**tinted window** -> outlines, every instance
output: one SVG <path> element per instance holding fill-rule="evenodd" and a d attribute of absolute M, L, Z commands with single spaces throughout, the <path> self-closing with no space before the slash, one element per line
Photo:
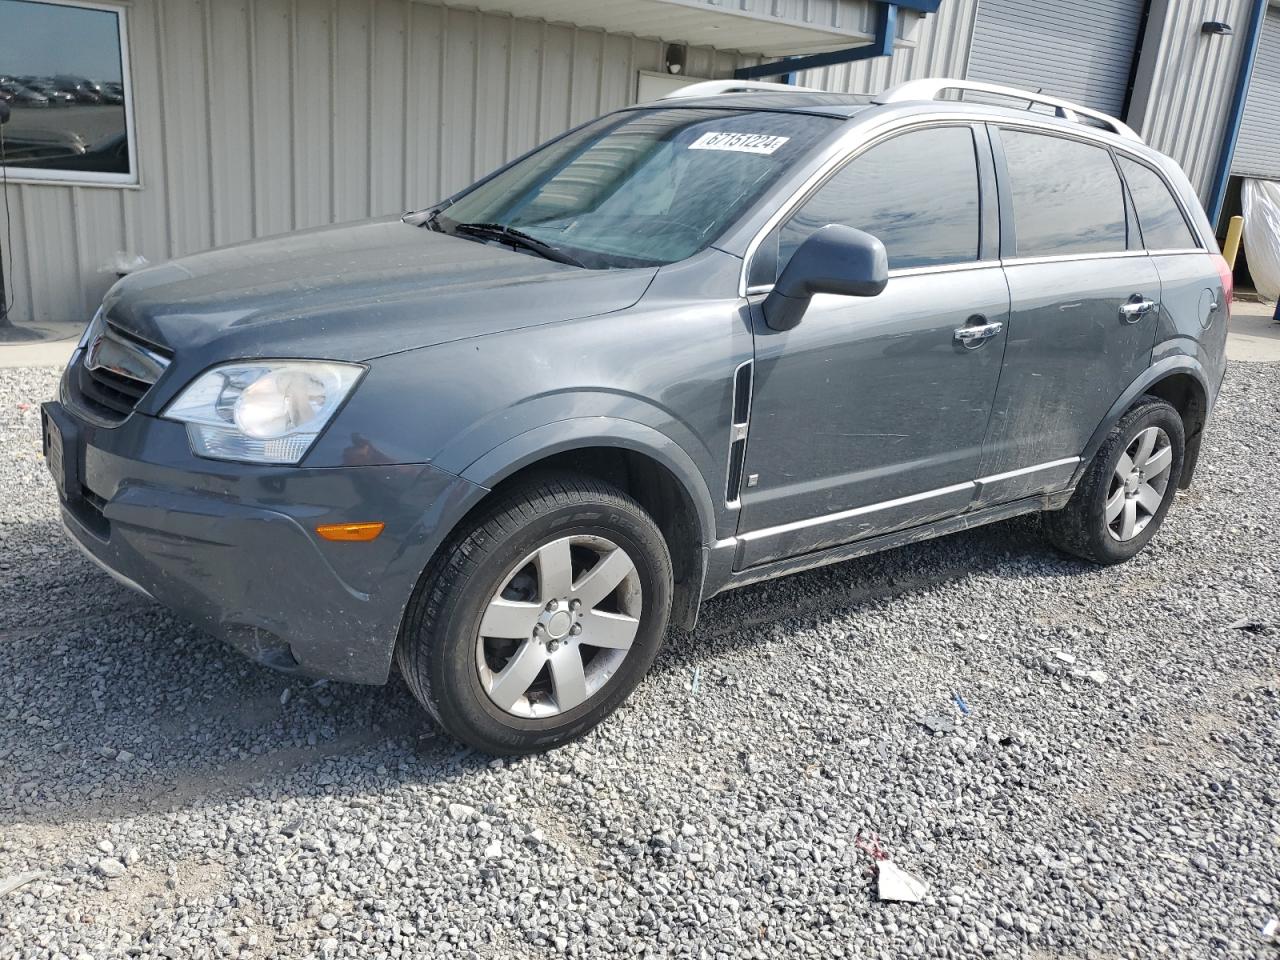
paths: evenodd
<path fill-rule="evenodd" d="M 1011 183 L 1018 256 L 1042 256 L 1124 251 L 1126 247 L 1126 221 L 1123 188 L 1109 152 L 1103 148 L 1059 137 L 1006 129 L 1000 131 Z"/>
<path fill-rule="evenodd" d="M 891 268 L 906 268 L 977 260 L 979 242 L 979 190 L 974 141 L 969 127 L 943 127 L 904 134 L 874 147 L 854 159 L 819 189 L 782 228 L 778 261 L 780 270 L 803 240 L 827 223 L 839 223 L 855 227 L 877 236 L 886 246 Z"/>
<path fill-rule="evenodd" d="M 1198 245 L 1166 183 L 1154 170 L 1139 162 L 1122 157 L 1120 163 L 1136 209 L 1145 247 L 1152 250 L 1189 249 Z"/>
<path fill-rule="evenodd" d="M 5 162 L 14 174 L 45 170 L 53 177 L 111 179 L 129 183 L 132 174 L 127 133 L 125 82 L 122 58 L 122 28 L 120 12 L 28 0 L 0 0 L 0 100 L 9 105 L 13 115 L 4 130 Z"/>
<path fill-rule="evenodd" d="M 470 191 L 444 210 L 438 221 L 450 232 L 464 224 L 497 223 L 525 232 L 594 268 L 667 263 L 682 260 L 709 245 L 810 148 L 839 128 L 837 119 L 799 114 L 682 108 L 631 111 L 607 116 L 537 151 Z"/>

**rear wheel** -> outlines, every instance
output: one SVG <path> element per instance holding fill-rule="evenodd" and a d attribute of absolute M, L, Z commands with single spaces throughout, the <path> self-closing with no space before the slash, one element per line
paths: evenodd
<path fill-rule="evenodd" d="M 662 643 L 670 606 L 672 571 L 665 541 L 650 516 L 623 491 L 593 479 L 548 476 L 512 490 L 451 540 L 426 572 L 409 605 L 397 650 L 398 664 L 412 692 L 443 727 L 460 740 L 494 754 L 515 754 L 550 749 L 583 735 L 613 711 L 643 677 Z"/>
<path fill-rule="evenodd" d="M 1184 433 L 1181 417 L 1171 405 L 1156 397 L 1144 396 L 1114 427 L 1089 465 L 1066 508 L 1043 515 L 1049 540 L 1064 551 L 1101 564 L 1115 564 L 1132 558 L 1147 544 L 1161 524 L 1177 491 L 1184 455 Z"/>

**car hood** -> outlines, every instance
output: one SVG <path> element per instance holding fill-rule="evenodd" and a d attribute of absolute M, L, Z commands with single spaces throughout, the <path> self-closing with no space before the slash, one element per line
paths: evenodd
<path fill-rule="evenodd" d="M 217 249 L 138 271 L 119 282 L 104 299 L 105 314 L 113 324 L 189 361 L 201 353 L 206 363 L 224 359 L 294 356 L 357 361 L 425 346 L 536 325 L 593 316 L 626 308 L 640 299 L 657 269 L 586 270 L 494 245 L 454 237 L 402 222 L 397 218 L 322 228 Z"/>

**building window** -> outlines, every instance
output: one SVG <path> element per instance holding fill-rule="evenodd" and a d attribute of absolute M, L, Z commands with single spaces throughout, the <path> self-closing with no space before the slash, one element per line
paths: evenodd
<path fill-rule="evenodd" d="M 0 97 L 11 109 L 11 120 L 0 129 L 4 153 L 0 160 L 9 179 L 105 184 L 137 184 L 125 16 L 121 8 L 66 0 L 0 0 Z"/>

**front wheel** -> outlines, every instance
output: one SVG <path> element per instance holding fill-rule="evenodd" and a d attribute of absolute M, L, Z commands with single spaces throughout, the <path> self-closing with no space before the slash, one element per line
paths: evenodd
<path fill-rule="evenodd" d="M 1044 514 L 1044 526 L 1051 542 L 1064 551 L 1100 564 L 1114 564 L 1130 559 L 1146 546 L 1161 524 L 1176 493 L 1183 463 L 1185 437 L 1181 417 L 1169 403 L 1153 396 L 1144 396 L 1114 427 L 1090 463 L 1070 501 L 1063 509 Z"/>
<path fill-rule="evenodd" d="M 460 740 L 492 754 L 518 754 L 550 749 L 585 734 L 613 711 L 647 672 L 663 640 L 671 602 L 672 568 L 664 537 L 648 514 L 626 493 L 595 479 L 562 476 L 539 479 L 514 489 L 451 539 L 423 577 L 410 604 L 397 648 L 397 661 L 411 691 L 445 729 Z"/>

